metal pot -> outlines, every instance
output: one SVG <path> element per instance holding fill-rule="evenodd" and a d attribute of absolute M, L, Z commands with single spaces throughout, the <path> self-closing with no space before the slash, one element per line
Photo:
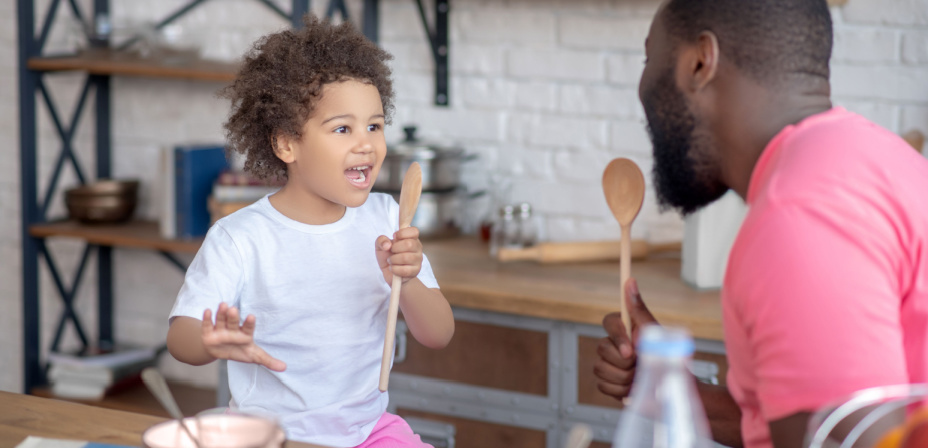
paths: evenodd
<path fill-rule="evenodd" d="M 460 186 L 461 163 L 476 157 L 476 155 L 467 155 L 464 150 L 458 147 L 438 144 L 417 139 L 415 135 L 416 126 L 404 127 L 405 139 L 397 144 L 389 146 L 383 165 L 372 188 L 382 191 L 397 192 L 401 190 L 403 176 L 413 162 L 418 162 L 421 168 L 422 176 L 422 191 L 436 191 L 456 189 Z"/>
<path fill-rule="evenodd" d="M 460 234 L 460 224 L 463 218 L 466 203 L 470 200 L 483 195 L 483 191 L 470 193 L 462 189 L 450 190 L 452 191 L 434 192 L 422 192 L 411 226 L 419 228 L 421 238 L 440 238 L 454 236 Z M 400 198 L 400 192 L 390 192 L 397 202 Z"/>

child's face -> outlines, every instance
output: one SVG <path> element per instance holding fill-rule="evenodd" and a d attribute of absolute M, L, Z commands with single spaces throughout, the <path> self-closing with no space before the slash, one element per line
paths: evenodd
<path fill-rule="evenodd" d="M 325 202 L 354 207 L 362 205 L 366 200 L 386 154 L 384 131 L 385 118 L 380 95 L 375 86 L 355 80 L 324 85 L 322 96 L 312 115 L 304 125 L 302 139 L 289 142 L 287 151 L 278 152 L 278 156 L 288 164 L 288 183 Z"/>

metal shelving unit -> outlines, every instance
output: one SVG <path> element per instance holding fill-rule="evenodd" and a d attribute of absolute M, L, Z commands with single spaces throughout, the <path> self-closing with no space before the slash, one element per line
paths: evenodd
<path fill-rule="evenodd" d="M 64 306 L 51 347 L 58 348 L 66 325 L 71 322 L 84 347 L 90 343 L 73 305 L 88 260 L 94 252 L 97 258 L 98 306 L 98 336 L 100 344 L 113 343 L 113 281 L 112 250 L 115 246 L 159 251 L 171 263 L 182 269 L 187 269 L 171 252 L 195 252 L 201 242 L 160 239 L 155 223 L 135 222 L 120 226 L 89 227 L 67 222 L 49 222 L 48 209 L 59 188 L 59 180 L 66 165 L 71 166 L 82 184 L 89 180 L 72 147 L 72 140 L 83 113 L 93 113 L 96 119 L 95 132 L 94 170 L 97 178 L 111 177 L 111 97 L 110 80 L 112 76 L 139 76 L 219 81 L 231 80 L 235 75 L 236 65 L 205 61 L 197 61 L 182 67 L 162 64 L 155 60 L 135 58 L 117 50 L 132 45 L 132 40 L 123 43 L 113 51 L 53 57 L 43 56 L 43 50 L 62 0 L 51 0 L 37 35 L 35 24 L 36 14 L 33 0 L 17 0 L 19 54 L 21 190 L 22 217 L 21 228 L 23 279 L 23 335 L 24 393 L 46 383 L 45 368 L 40 355 L 40 308 L 39 269 L 40 259 L 45 261 Z M 448 105 L 447 67 L 448 45 L 447 33 L 449 0 L 435 0 L 435 27 L 429 28 L 422 0 L 416 0 L 436 61 L 436 105 Z M 46 106 L 62 143 L 43 199 L 38 194 L 37 157 L 37 93 Z M 44 81 L 44 77 L 58 71 L 81 71 L 87 75 L 69 122 L 64 122 Z M 65 285 L 53 255 L 44 240 L 51 237 L 75 238 L 87 242 L 71 285 Z M 258 0 L 297 27 L 301 26 L 301 18 L 310 8 L 310 0 L 291 0 L 291 11 L 287 13 L 271 0 Z M 373 41 L 378 41 L 379 0 L 363 0 L 363 33 Z M 192 0 L 157 23 L 159 29 L 176 20 L 207 0 Z M 329 0 L 325 15 L 330 18 L 337 13 L 345 20 L 350 20 L 344 0 Z M 76 0 L 66 0 L 74 17 L 86 23 L 88 18 Z M 109 12 L 109 0 L 93 0 L 93 17 Z M 91 94 L 95 101 L 91 111 L 84 107 Z"/>

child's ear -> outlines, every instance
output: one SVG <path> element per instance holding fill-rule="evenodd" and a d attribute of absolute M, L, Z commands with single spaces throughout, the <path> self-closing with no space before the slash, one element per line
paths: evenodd
<path fill-rule="evenodd" d="M 279 133 L 274 137 L 272 137 L 272 143 L 274 143 L 274 151 L 276 156 L 285 163 L 292 163 L 294 160 L 294 151 L 292 138 L 283 133 Z"/>

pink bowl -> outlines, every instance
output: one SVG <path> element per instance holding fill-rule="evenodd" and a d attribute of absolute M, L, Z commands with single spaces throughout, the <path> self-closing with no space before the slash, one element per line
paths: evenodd
<path fill-rule="evenodd" d="M 253 416 L 216 414 L 184 419 L 190 432 L 199 439 L 202 448 L 282 448 L 285 441 L 285 433 L 274 421 Z M 142 443 L 145 448 L 197 448 L 195 444 L 180 426 L 176 419 L 153 425 L 142 434 Z"/>

